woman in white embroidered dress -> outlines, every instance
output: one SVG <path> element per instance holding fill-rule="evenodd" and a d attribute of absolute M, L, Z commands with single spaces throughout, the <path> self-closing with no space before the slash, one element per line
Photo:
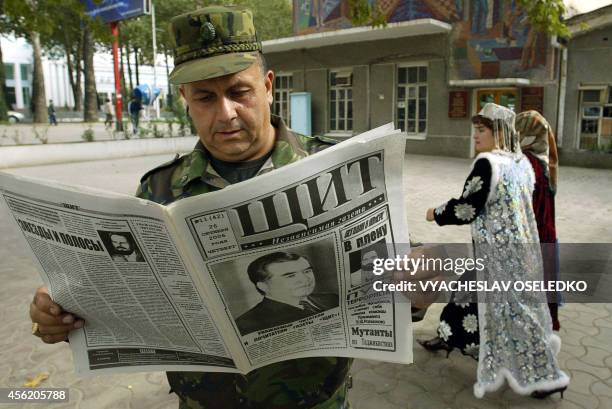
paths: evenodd
<path fill-rule="evenodd" d="M 450 224 L 471 224 L 475 256 L 485 259 L 486 270 L 478 273 L 478 280 L 487 281 L 490 289 L 493 282 L 510 281 L 540 281 L 542 276 L 542 264 L 537 227 L 532 207 L 532 195 L 535 180 L 533 170 L 527 158 L 521 153 L 518 136 L 514 128 L 515 113 L 497 104 L 486 104 L 477 116 L 473 118 L 475 147 L 478 152 L 460 198 L 452 199 L 435 209 L 429 209 L 426 218 L 442 226 Z M 519 394 L 530 394 L 536 398 L 544 398 L 557 391 L 563 393 L 569 382 L 569 377 L 559 368 L 556 357 L 560 349 L 560 339 L 553 334 L 545 296 L 540 293 L 521 293 L 510 291 L 503 294 L 478 294 L 478 314 L 479 342 L 477 380 L 474 386 L 475 397 L 482 397 L 485 392 L 495 391 L 507 380 L 512 389 Z"/>

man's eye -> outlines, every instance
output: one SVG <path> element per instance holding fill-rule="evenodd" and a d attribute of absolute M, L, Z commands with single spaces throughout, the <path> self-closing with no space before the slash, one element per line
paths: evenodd
<path fill-rule="evenodd" d="M 245 88 L 243 89 L 237 89 L 232 91 L 232 95 L 236 97 L 238 97 L 245 96 L 250 90 Z"/>
<path fill-rule="evenodd" d="M 213 97 L 210 95 L 205 95 L 197 98 L 198 101 L 203 102 L 207 102 L 211 101 Z"/>

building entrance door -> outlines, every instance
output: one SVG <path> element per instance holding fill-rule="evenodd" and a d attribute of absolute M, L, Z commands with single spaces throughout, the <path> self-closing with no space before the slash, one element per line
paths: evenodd
<path fill-rule="evenodd" d="M 518 94 L 518 90 L 514 88 L 510 89 L 485 89 L 477 91 L 477 113 L 487 103 L 494 103 L 508 108 L 516 112 L 517 108 Z"/>

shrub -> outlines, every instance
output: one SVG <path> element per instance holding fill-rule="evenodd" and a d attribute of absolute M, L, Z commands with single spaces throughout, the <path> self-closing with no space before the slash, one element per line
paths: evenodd
<path fill-rule="evenodd" d="M 93 129 L 92 130 L 91 125 L 89 128 L 85 130 L 81 136 L 84 141 L 86 142 L 90 142 L 94 141 L 95 137 Z"/>

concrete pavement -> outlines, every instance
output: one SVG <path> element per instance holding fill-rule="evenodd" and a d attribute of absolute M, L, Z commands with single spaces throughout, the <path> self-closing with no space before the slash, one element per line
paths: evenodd
<path fill-rule="evenodd" d="M 442 354 L 429 354 L 418 345 L 414 346 L 415 363 L 409 366 L 357 360 L 353 368 L 354 386 L 350 393 L 352 405 L 356 409 L 423 408 L 441 409 L 450 408 L 612 408 L 612 304 L 570 304 L 560 310 L 562 328 L 559 334 L 564 342 L 559 357 L 560 365 L 573 379 L 563 401 L 557 395 L 544 401 L 518 396 L 507 387 L 478 401 L 472 394 L 476 362 L 455 352 L 446 360 Z M 20 387 L 28 377 L 44 372 L 50 375 L 41 387 L 70 387 L 71 397 L 70 403 L 47 406 L 53 408 L 73 408 L 96 409 L 137 408 L 156 409 L 177 407 L 177 397 L 167 394 L 168 386 L 162 373 L 134 374 L 78 378 L 74 375 L 71 356 L 66 344 L 47 346 L 31 335 L 27 310 L 34 288 L 41 284 L 38 274 L 22 249 L 15 233 L 2 219 L 0 223 L 0 276 L 2 280 L 0 318 L 0 387 Z M 562 242 L 612 242 L 612 171 L 561 167 L 557 208 L 558 235 Z M 438 227 L 424 221 L 425 211 L 460 193 L 470 160 L 407 155 L 406 161 L 408 176 L 405 182 L 410 229 L 419 240 L 425 242 L 466 242 L 470 240 L 469 229 L 465 227 Z M 82 184 L 129 194 L 134 193 L 139 175 L 153 166 L 170 159 L 165 155 L 129 159 L 12 169 L 8 172 L 47 178 L 73 184 Z M 442 305 L 434 305 L 428 312 L 425 320 L 415 325 L 415 338 L 433 336 Z M 0 408 L 34 408 L 42 406 L 29 405 L 0 405 Z"/>

